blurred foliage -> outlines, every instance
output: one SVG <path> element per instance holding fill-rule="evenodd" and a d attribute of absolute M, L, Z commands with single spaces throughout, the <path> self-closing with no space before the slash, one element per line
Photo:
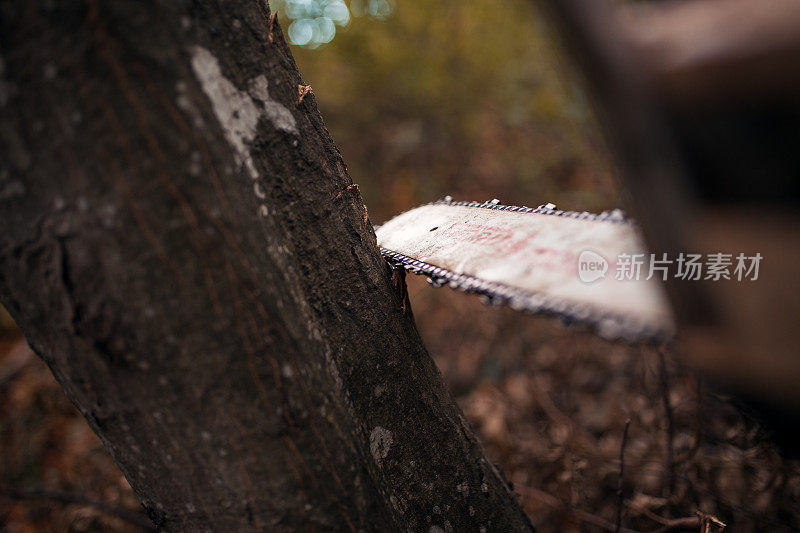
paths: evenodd
<path fill-rule="evenodd" d="M 288 27 L 289 40 L 293 44 L 311 48 L 315 48 L 323 44 L 329 43 L 335 36 L 337 26 L 347 26 L 350 22 L 351 14 L 360 17 L 366 16 L 381 20 L 388 18 L 394 12 L 394 0 L 352 0 L 349 8 L 343 0 L 279 0 L 273 3 L 273 9 L 282 9 L 291 22 Z"/>
<path fill-rule="evenodd" d="M 344 157 L 353 178 L 360 185 L 374 222 L 380 222 L 401 210 L 449 194 L 459 199 L 484 200 L 496 197 L 505 203 L 536 205 L 551 201 L 570 209 L 602 210 L 618 204 L 610 169 L 582 93 L 542 19 L 529 0 L 510 0 L 500 5 L 489 0 L 392 2 L 390 16 L 369 8 L 376 0 L 350 1 L 350 14 L 329 45 L 293 48 L 304 79 L 312 85 L 324 119 Z M 325 12 L 333 0 L 273 0 L 283 28 Z"/>

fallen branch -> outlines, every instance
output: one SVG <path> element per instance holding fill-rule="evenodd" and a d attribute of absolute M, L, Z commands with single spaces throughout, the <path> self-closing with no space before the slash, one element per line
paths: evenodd
<path fill-rule="evenodd" d="M 617 519 L 615 533 L 619 533 L 621 528 L 623 507 L 624 507 L 624 469 L 625 465 L 624 460 L 624 453 L 627 442 L 629 428 L 631 420 L 626 418 L 620 449 L 620 466 L 617 493 L 618 498 Z"/>

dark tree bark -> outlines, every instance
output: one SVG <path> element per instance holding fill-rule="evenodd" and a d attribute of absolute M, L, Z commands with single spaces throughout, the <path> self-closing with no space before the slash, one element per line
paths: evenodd
<path fill-rule="evenodd" d="M 155 523 L 166 530 L 299 530 L 303 529 L 473 531 L 528 530 L 530 525 L 506 482 L 484 454 L 421 342 L 408 307 L 379 253 L 363 202 L 308 93 L 298 104 L 299 73 L 276 23 L 270 32 L 268 6 L 256 2 L 168 1 L 61 2 L 20 0 L 2 3 L 0 27 L 0 285 L 2 301 L 117 462 Z"/>

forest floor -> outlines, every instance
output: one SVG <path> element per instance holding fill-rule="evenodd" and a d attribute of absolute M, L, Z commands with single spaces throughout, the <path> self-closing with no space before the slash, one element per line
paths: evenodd
<path fill-rule="evenodd" d="M 477 297 L 427 286 L 423 278 L 409 276 L 409 290 L 419 328 L 451 390 L 483 442 L 490 458 L 501 466 L 539 531 L 613 531 L 620 509 L 624 527 L 637 531 L 657 531 L 681 518 L 710 517 L 710 532 L 721 530 L 712 520 L 727 524 L 727 531 L 788 531 L 800 528 L 800 462 L 783 458 L 763 427 L 666 353 L 653 349 L 605 342 L 585 332 L 565 328 L 555 320 L 530 317 L 508 309 L 484 306 Z M 140 508 L 126 480 L 43 364 L 14 329 L 5 329 L 0 346 L 0 531 L 10 533 L 41 531 L 142 531 L 140 527 L 97 506 L 66 501 L 75 496 L 139 514 Z M 624 451 L 622 506 L 619 498 L 620 456 L 626 421 L 630 420 Z"/>

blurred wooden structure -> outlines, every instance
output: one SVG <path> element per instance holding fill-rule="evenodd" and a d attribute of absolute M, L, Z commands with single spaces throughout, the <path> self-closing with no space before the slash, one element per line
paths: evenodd
<path fill-rule="evenodd" d="M 800 218 L 797 210 L 800 190 L 800 3 L 793 0 L 707 0 L 654 2 L 619 5 L 597 0 L 559 0 L 546 3 L 577 63 L 581 66 L 632 201 L 628 207 L 641 221 L 653 252 L 739 253 L 763 255 L 758 281 L 674 282 L 667 284 L 681 326 L 680 343 L 688 361 L 744 396 L 768 407 L 766 413 L 800 414 L 800 359 L 797 348 L 800 343 L 800 313 L 798 269 L 800 262 Z"/>

